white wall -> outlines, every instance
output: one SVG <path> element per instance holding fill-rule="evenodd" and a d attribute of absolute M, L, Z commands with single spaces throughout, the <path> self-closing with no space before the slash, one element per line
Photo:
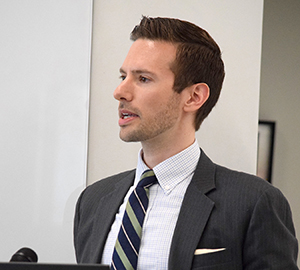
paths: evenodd
<path fill-rule="evenodd" d="M 0 0 L 0 171 L 1 178 L 0 199 L 0 261 L 7 262 L 18 249 L 24 246 L 29 246 L 37 252 L 40 262 L 75 262 L 72 234 L 74 207 L 80 191 L 85 187 L 86 175 L 88 120 L 90 65 L 92 10 L 92 0 L 54 0 L 50 1 L 32 0 Z"/>
<path fill-rule="evenodd" d="M 275 142 L 272 183 L 281 189 L 290 202 L 297 234 L 298 238 L 300 234 L 300 210 L 299 212 L 300 198 L 299 194 L 300 186 L 299 176 L 300 174 L 300 145 L 299 141 L 300 135 L 300 78 L 299 74 L 300 68 L 300 15 L 300 0 L 288 0 L 284 1 L 276 0 L 265 0 L 264 9 L 263 39 L 262 54 L 261 83 L 260 108 L 259 119 L 274 121 L 276 122 Z"/>
<path fill-rule="evenodd" d="M 226 76 L 222 93 L 218 104 L 201 128 L 197 136 L 200 145 L 214 161 L 229 167 L 253 173 L 256 171 L 257 131 L 261 46 L 262 24 L 263 1 L 243 1 L 235 0 L 225 1 L 209 0 L 195 1 L 191 0 L 183 1 L 178 0 L 172 2 L 164 0 L 149 1 L 143 0 L 132 0 L 122 4 L 118 0 L 107 1 L 95 0 L 94 11 L 91 98 L 88 173 L 88 183 L 91 183 L 105 176 L 136 166 L 137 152 L 141 145 L 137 143 L 124 143 L 118 138 L 119 128 L 117 122 L 117 102 L 113 98 L 112 94 L 119 82 L 119 69 L 131 44 L 129 40 L 129 35 L 134 26 L 138 24 L 142 15 L 175 17 L 191 21 L 208 30 L 221 47 L 226 69 Z"/>

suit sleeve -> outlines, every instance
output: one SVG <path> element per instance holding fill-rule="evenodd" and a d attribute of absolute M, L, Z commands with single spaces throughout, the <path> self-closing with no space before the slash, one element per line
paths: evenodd
<path fill-rule="evenodd" d="M 243 269 L 246 270 L 268 269 L 287 270 L 294 270 L 298 269 L 297 264 L 298 245 L 293 224 L 291 211 L 288 202 L 279 190 L 274 188 L 270 188 L 262 195 L 261 195 L 254 208 L 246 235 L 243 253 Z"/>
<path fill-rule="evenodd" d="M 79 248 L 80 244 L 78 242 L 78 233 L 80 218 L 80 205 L 82 197 L 84 193 L 85 192 L 82 192 L 76 204 L 74 219 L 74 229 L 73 233 L 74 239 L 74 244 L 76 259 L 78 263 L 79 261 Z"/>

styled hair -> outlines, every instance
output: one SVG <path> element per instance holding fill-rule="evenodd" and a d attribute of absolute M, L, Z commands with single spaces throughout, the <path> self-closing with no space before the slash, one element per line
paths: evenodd
<path fill-rule="evenodd" d="M 197 83 L 206 83 L 210 89 L 210 95 L 208 99 L 197 112 L 195 119 L 195 129 L 198 130 L 202 122 L 208 115 L 218 100 L 222 86 L 225 74 L 223 61 L 222 61 L 220 48 L 207 31 L 189 22 L 172 18 L 163 18 L 159 17 L 155 18 L 147 17 L 143 16 L 140 24 L 136 26 L 131 33 L 131 40 L 144 39 L 163 41 L 170 42 L 177 46 L 176 58 L 174 62 L 170 67 L 175 76 L 173 90 L 179 93 L 187 87 Z"/>

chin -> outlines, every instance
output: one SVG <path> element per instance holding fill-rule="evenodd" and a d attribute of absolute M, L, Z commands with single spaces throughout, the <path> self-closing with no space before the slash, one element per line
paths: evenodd
<path fill-rule="evenodd" d="M 129 134 L 123 134 L 121 132 L 119 136 L 122 141 L 127 142 L 137 142 L 140 141 L 136 139 L 135 136 L 133 136 Z"/>
<path fill-rule="evenodd" d="M 121 137 L 119 138 L 125 142 L 139 142 L 143 141 L 143 140 L 145 136 L 145 135 L 142 134 L 137 132 L 124 132 L 120 131 L 119 137 Z"/>

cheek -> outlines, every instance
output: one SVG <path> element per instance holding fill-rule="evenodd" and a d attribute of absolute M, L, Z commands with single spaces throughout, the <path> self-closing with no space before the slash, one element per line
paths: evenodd
<path fill-rule="evenodd" d="M 156 94 L 150 95 L 144 95 L 140 103 L 139 104 L 141 105 L 140 108 L 145 111 L 151 111 L 153 112 L 159 108 L 165 106 L 166 104 L 165 98 L 160 95 Z"/>
<path fill-rule="evenodd" d="M 139 97 L 139 102 L 137 102 L 141 111 L 153 114 L 156 114 L 156 112 L 167 110 L 165 109 L 170 106 L 170 102 L 171 103 L 177 102 L 174 92 L 174 91 L 168 82 L 168 84 L 164 83 L 166 84 L 155 85 L 157 86 L 146 89 L 141 90 L 143 94 Z"/>
<path fill-rule="evenodd" d="M 164 88 L 160 88 L 160 89 L 155 92 L 155 93 L 147 95 L 144 96 L 144 102 L 148 104 L 151 107 L 157 107 L 166 106 L 172 99 L 172 95 L 169 94 L 171 93 L 164 93 L 162 89 Z"/>
<path fill-rule="evenodd" d="M 168 103 L 160 97 L 155 97 L 157 98 L 154 98 L 147 100 L 147 104 L 145 104 L 145 108 L 148 113 L 148 115 L 156 115 L 163 111 L 165 111 L 168 106 Z"/>

